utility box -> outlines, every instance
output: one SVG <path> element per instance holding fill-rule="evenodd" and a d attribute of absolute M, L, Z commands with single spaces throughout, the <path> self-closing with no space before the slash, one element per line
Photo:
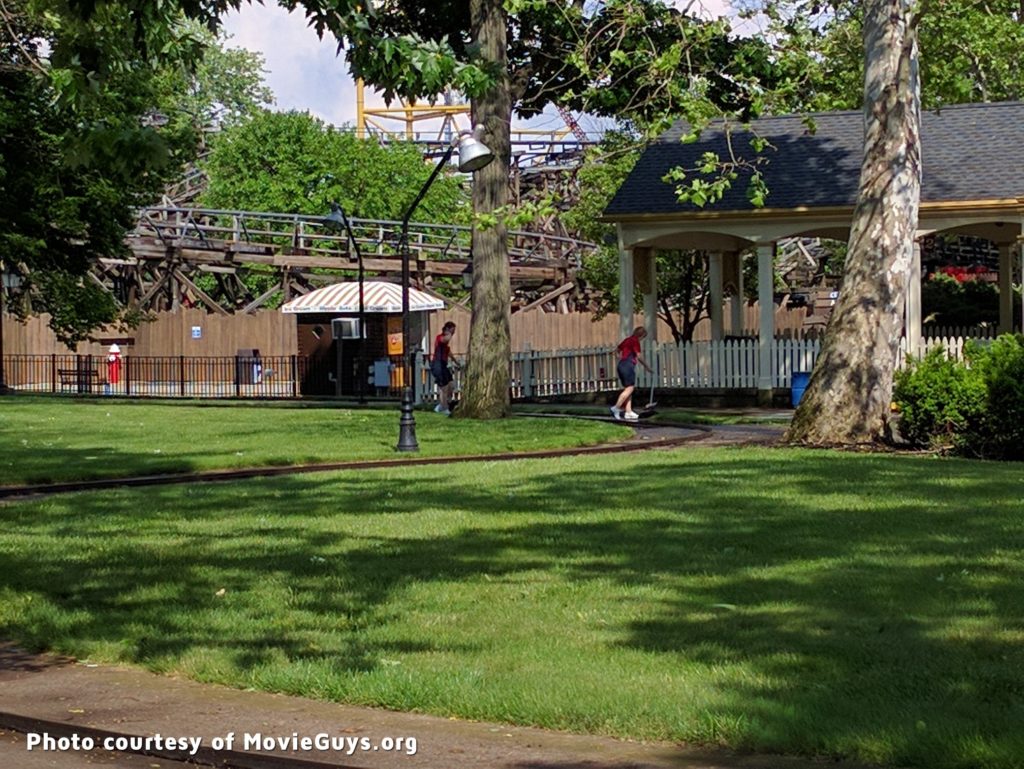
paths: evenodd
<path fill-rule="evenodd" d="M 259 349 L 255 348 L 242 348 L 237 350 L 236 355 L 236 382 L 239 384 L 255 384 L 260 382 L 262 377 L 262 364 Z"/>

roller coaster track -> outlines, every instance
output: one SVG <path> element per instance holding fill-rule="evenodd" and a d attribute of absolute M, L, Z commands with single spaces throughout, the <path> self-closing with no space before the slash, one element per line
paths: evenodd
<path fill-rule="evenodd" d="M 132 256 L 100 259 L 91 272 L 91 279 L 108 289 L 120 303 L 146 311 L 172 310 L 181 305 L 200 306 L 217 313 L 252 312 L 279 298 L 284 301 L 328 283 L 355 276 L 361 255 L 367 275 L 393 277 L 401 274 L 400 221 L 352 219 L 352 236 L 334 231 L 323 217 L 289 214 L 228 211 L 172 206 L 141 209 L 136 227 L 126 239 Z M 513 288 L 545 291 L 565 285 L 585 255 L 597 247 L 585 241 L 533 232 L 513 231 L 507 235 Z M 410 223 L 409 240 L 413 281 L 426 289 L 441 278 L 460 281 L 471 261 L 471 229 L 467 226 Z M 263 292 L 255 296 L 251 285 L 261 284 Z M 244 279 L 260 275 L 260 281 Z"/>

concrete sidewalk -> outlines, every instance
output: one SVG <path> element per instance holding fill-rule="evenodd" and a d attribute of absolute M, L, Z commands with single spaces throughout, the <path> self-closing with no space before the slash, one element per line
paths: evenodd
<path fill-rule="evenodd" d="M 50 740 L 55 750 L 77 738 L 79 750 L 86 739 L 93 739 L 98 748 L 108 738 L 118 748 L 132 737 L 149 744 L 128 744 L 127 752 L 244 769 L 325 769 L 329 767 L 463 769 L 479 767 L 509 769 L 820 769 L 822 761 L 771 756 L 741 755 L 722 750 L 694 749 L 668 743 L 638 743 L 535 729 L 346 706 L 294 697 L 231 689 L 151 674 L 134 668 L 87 665 L 40 655 L 26 654 L 9 645 L 0 645 L 0 727 L 26 733 L 29 740 Z M 228 735 L 235 736 L 231 749 L 214 749 Z M 326 739 L 337 744 L 321 749 L 315 741 Z M 190 743 L 182 751 L 167 738 Z M 853 769 L 855 765 L 827 762 L 834 767 Z M 284 740 L 285 748 L 269 744 Z"/>

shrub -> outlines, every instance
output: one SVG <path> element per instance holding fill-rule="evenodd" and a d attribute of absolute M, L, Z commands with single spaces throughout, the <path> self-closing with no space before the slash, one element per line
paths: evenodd
<path fill-rule="evenodd" d="M 900 431 L 906 440 L 915 445 L 938 448 L 959 446 L 961 436 L 969 430 L 975 429 L 982 420 L 985 398 L 984 386 L 977 372 L 949 358 L 944 348 L 935 348 L 919 360 L 911 360 L 907 368 L 896 373 L 894 398 L 901 412 Z"/>
<path fill-rule="evenodd" d="M 1003 459 L 1024 459 L 1024 336 L 1004 334 L 971 359 L 972 371 L 976 372 L 985 392 L 983 420 L 968 426 L 963 436 L 966 449 L 976 456 Z"/>

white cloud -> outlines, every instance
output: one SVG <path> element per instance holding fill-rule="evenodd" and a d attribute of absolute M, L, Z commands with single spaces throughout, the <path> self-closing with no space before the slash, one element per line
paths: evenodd
<path fill-rule="evenodd" d="M 337 43 L 330 37 L 320 40 L 300 12 L 290 13 L 271 1 L 265 5 L 243 4 L 240 11 L 232 11 L 224 17 L 224 28 L 231 36 L 228 45 L 261 53 L 265 57 L 268 86 L 275 92 L 277 109 L 308 111 L 335 125 L 355 122 L 356 112 L 355 86 L 342 55 L 336 55 Z"/>

